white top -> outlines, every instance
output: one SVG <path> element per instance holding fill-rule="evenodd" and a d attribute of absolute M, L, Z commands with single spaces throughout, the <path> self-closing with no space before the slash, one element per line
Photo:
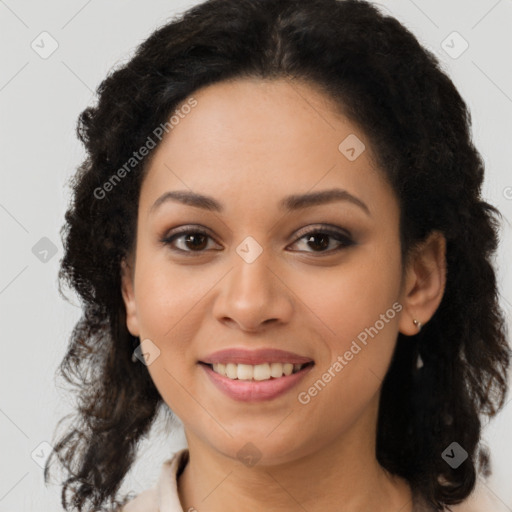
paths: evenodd
<path fill-rule="evenodd" d="M 152 487 L 143 491 L 121 509 L 121 512 L 189 512 L 183 510 L 179 498 L 177 484 L 177 480 L 188 461 L 189 455 L 188 448 L 184 448 L 162 463 L 161 471 L 156 484 Z M 453 512 L 498 512 L 511 510 L 483 485 L 479 482 L 471 496 L 466 499 L 463 503 L 452 507 Z M 413 511 L 421 512 L 430 510 L 419 497 L 415 496 Z"/>
<path fill-rule="evenodd" d="M 186 448 L 177 452 L 169 459 L 163 462 L 160 474 L 156 485 L 149 489 L 143 491 L 121 509 L 121 512 L 184 512 L 179 499 L 177 484 L 177 478 L 188 461 L 188 449 Z"/>

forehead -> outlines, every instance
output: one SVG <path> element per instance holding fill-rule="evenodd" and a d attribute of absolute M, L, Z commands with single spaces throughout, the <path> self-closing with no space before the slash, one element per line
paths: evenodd
<path fill-rule="evenodd" d="M 149 208 L 158 195 L 167 190 L 189 190 L 219 197 L 230 196 L 230 201 L 242 204 L 259 202 L 265 209 L 271 200 L 277 202 L 280 197 L 294 193 L 303 193 L 316 189 L 340 187 L 360 196 L 392 193 L 383 177 L 382 171 L 376 168 L 369 143 L 361 129 L 341 114 L 339 107 L 312 85 L 284 80 L 265 80 L 249 78 L 217 83 L 203 88 L 191 95 L 197 104 L 179 117 L 155 151 L 141 190 L 141 208 Z"/>

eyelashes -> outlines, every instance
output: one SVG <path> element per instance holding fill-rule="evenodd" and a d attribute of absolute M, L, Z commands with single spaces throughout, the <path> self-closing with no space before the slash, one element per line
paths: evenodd
<path fill-rule="evenodd" d="M 349 247 L 355 244 L 351 236 L 347 231 L 340 228 L 334 228 L 328 225 L 321 225 L 314 228 L 305 229 L 298 232 L 296 240 L 292 246 L 304 240 L 303 245 L 312 250 L 298 251 L 316 255 L 331 255 Z M 159 240 L 160 242 L 174 252 L 180 254 L 188 256 L 198 256 L 206 252 L 213 238 L 207 231 L 199 227 L 185 226 L 174 231 Z M 334 239 L 337 244 L 336 248 L 330 248 Z M 181 248 L 176 246 L 176 242 L 180 242 Z"/>
<path fill-rule="evenodd" d="M 185 243 L 188 243 L 193 240 L 195 244 L 198 241 L 202 241 L 206 238 L 213 239 L 206 231 L 198 228 L 186 228 L 175 233 L 162 239 L 161 242 L 172 250 L 178 252 L 186 253 L 189 252 L 206 252 L 203 250 L 193 250 L 191 251 L 178 248 L 174 246 L 175 241 L 183 238 L 188 239 Z M 204 246 L 204 243 L 200 243 L 199 246 Z"/>
<path fill-rule="evenodd" d="M 337 242 L 338 246 L 333 249 L 316 251 L 318 250 L 306 251 L 304 252 L 308 252 L 321 254 L 325 253 L 329 255 L 351 246 L 355 243 L 350 235 L 343 230 L 326 226 L 319 226 L 321 227 L 312 228 L 299 231 L 295 244 L 304 239 L 304 246 L 311 248 L 308 244 L 315 241 L 320 241 L 319 247 L 323 249 L 330 246 L 332 239 Z"/>

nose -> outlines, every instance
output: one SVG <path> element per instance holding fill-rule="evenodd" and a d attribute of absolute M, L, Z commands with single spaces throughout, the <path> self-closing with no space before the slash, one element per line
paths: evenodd
<path fill-rule="evenodd" d="M 292 293 L 279 272 L 271 269 L 266 258 L 262 253 L 253 263 L 248 263 L 240 258 L 235 262 L 234 267 L 220 283 L 221 289 L 216 299 L 214 307 L 214 315 L 221 322 L 232 328 L 237 328 L 249 332 L 258 332 L 268 324 L 285 324 L 289 322 L 293 312 Z"/>

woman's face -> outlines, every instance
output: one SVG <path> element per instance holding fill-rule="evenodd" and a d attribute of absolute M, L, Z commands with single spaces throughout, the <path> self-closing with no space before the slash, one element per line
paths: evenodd
<path fill-rule="evenodd" d="M 211 85 L 194 94 L 193 108 L 182 109 L 154 154 L 140 193 L 134 271 L 123 275 L 123 290 L 129 331 L 140 338 L 148 355 L 147 368 L 163 399 L 184 424 L 189 445 L 194 441 L 234 458 L 252 449 L 269 464 L 292 460 L 349 439 L 367 449 L 373 446 L 380 388 L 390 362 L 403 314 L 399 230 L 399 208 L 392 190 L 371 160 L 369 141 L 358 127 L 339 114 L 323 95 L 305 84 L 245 79 Z M 289 372 L 289 363 L 310 362 L 297 374 L 277 376 Z M 220 375 L 204 362 L 221 362 L 215 369 L 241 379 Z M 192 194 L 208 196 L 209 200 L 183 199 Z M 220 354 L 215 360 L 214 353 L 230 349 L 243 351 Z M 166 196 L 169 192 L 180 192 L 182 200 Z M 182 227 L 191 231 L 170 239 Z M 281 350 L 295 355 L 285 355 L 261 350 Z"/>

